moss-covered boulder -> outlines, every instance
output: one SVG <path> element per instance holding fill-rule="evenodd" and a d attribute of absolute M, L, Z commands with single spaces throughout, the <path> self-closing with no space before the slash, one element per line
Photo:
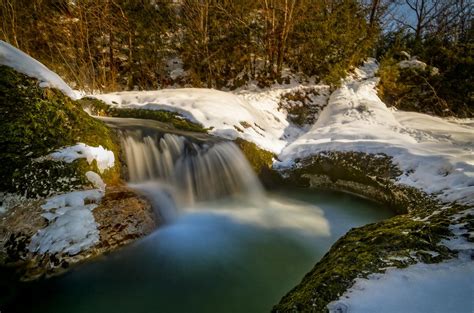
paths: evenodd
<path fill-rule="evenodd" d="M 392 163 L 392 158 L 384 154 L 367 154 L 359 152 L 348 152 L 326 151 L 305 159 L 297 160 L 294 167 L 281 173 L 284 178 L 284 183 L 302 187 L 334 190 L 354 193 L 380 203 L 398 213 L 405 213 L 410 211 L 412 207 L 419 206 L 420 203 L 425 203 L 429 206 L 435 204 L 426 194 L 413 188 L 395 184 L 395 179 L 403 173 Z"/>
<path fill-rule="evenodd" d="M 55 192 L 72 190 L 88 183 L 85 179 L 84 173 L 89 170 L 98 171 L 95 162 L 89 164 L 84 160 L 68 163 L 39 159 L 57 149 L 66 146 L 75 145 L 78 141 L 96 147 L 100 145 L 118 155 L 119 148 L 112 131 L 101 122 L 91 117 L 82 109 L 81 105 L 63 94 L 58 90 L 40 87 L 38 81 L 5 66 L 0 66 L 0 147 L 0 161 L 2 165 L 0 169 L 0 191 L 23 194 L 28 197 L 46 196 Z M 117 161 L 115 167 L 105 171 L 102 176 L 107 183 L 117 183 L 119 179 L 120 165 Z"/>

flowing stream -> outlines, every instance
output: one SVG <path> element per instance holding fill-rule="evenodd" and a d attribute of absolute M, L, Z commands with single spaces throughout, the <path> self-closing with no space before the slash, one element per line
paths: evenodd
<path fill-rule="evenodd" d="M 308 190 L 288 189 L 266 194 L 245 158 L 235 144 L 201 136 L 191 137 L 186 134 L 155 131 L 152 124 L 137 128 L 133 120 L 112 119 L 107 122 L 119 128 L 131 186 L 145 194 L 152 202 L 157 213 L 166 223 L 148 236 L 117 252 L 81 266 L 63 276 L 21 286 L 18 298 L 13 301 L 17 312 L 157 312 L 161 313 L 240 312 L 268 312 L 281 297 L 299 282 L 302 278 L 327 251 L 334 242 L 351 228 L 390 217 L 392 213 L 372 202 L 346 194 Z"/>

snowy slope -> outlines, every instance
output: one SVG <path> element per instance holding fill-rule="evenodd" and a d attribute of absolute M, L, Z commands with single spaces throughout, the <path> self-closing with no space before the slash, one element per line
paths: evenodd
<path fill-rule="evenodd" d="M 11 67 L 17 71 L 31 77 L 38 79 L 41 87 L 47 87 L 56 88 L 62 91 L 66 95 L 73 99 L 77 99 L 78 97 L 76 93 L 55 73 L 50 70 L 45 66 L 25 53 L 5 42 L 0 40 L 0 64 Z"/>
<path fill-rule="evenodd" d="M 343 85 L 331 95 L 328 106 L 324 109 L 314 126 L 306 133 L 284 148 L 279 157 L 280 162 L 276 166 L 282 168 L 287 168 L 293 165 L 293 160 L 310 156 L 325 151 L 358 151 L 368 153 L 384 153 L 393 157 L 394 161 L 404 173 L 397 182 L 415 187 L 437 196 L 443 202 L 457 201 L 467 205 L 474 205 L 474 127 L 468 123 L 442 119 L 423 114 L 390 110 L 378 97 L 376 90 L 377 78 L 373 77 L 375 67 L 369 62 L 357 78 L 350 78 Z"/>
<path fill-rule="evenodd" d="M 156 110 L 166 110 L 179 113 L 191 121 L 199 123 L 210 129 L 210 133 L 229 139 L 242 138 L 255 143 L 265 149 L 278 154 L 289 140 L 295 138 L 301 134 L 302 130 L 288 122 L 285 114 L 278 110 L 278 95 L 284 91 L 279 90 L 267 92 L 263 94 L 248 92 L 241 92 L 237 94 L 209 89 L 186 88 L 182 89 L 167 89 L 155 91 L 129 92 L 123 92 L 97 95 L 93 96 L 111 105 L 121 108 L 138 108 Z"/>

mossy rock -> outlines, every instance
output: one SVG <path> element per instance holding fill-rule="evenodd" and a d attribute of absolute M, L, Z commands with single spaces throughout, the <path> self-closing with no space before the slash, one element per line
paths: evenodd
<path fill-rule="evenodd" d="M 384 154 L 367 154 L 360 152 L 348 152 L 326 151 L 304 159 L 297 159 L 294 168 L 286 170 L 282 173 L 285 178 L 283 183 L 301 187 L 309 187 L 321 189 L 329 189 L 354 193 L 369 198 L 386 206 L 398 213 L 407 213 L 413 207 L 425 202 L 428 206 L 434 204 L 433 200 L 422 192 L 411 187 L 396 185 L 394 180 L 403 173 L 392 163 L 392 158 Z"/>
<path fill-rule="evenodd" d="M 181 130 L 206 133 L 207 129 L 203 128 L 202 125 L 189 121 L 178 113 L 162 110 L 152 110 L 135 108 L 131 109 L 117 108 L 113 107 L 98 99 L 92 98 L 83 98 L 78 101 L 84 109 L 89 110 L 93 115 L 113 117 L 128 118 L 148 119 L 171 124 L 177 129 Z"/>
<path fill-rule="evenodd" d="M 83 178 L 86 171 L 91 170 L 98 171 L 95 161 L 90 165 L 83 161 L 76 161 L 70 164 L 50 161 L 38 161 L 38 159 L 62 147 L 74 145 L 79 142 L 96 147 L 100 145 L 118 155 L 119 148 L 114 133 L 102 122 L 89 116 L 82 108 L 80 104 L 66 96 L 58 90 L 40 87 L 38 81 L 5 66 L 0 66 L 0 147 L 0 161 L 2 165 L 0 169 L 0 190 L 10 192 L 24 194 L 29 197 L 43 196 L 54 192 L 72 190 L 79 184 L 84 183 Z M 115 183 L 119 181 L 120 165 L 118 161 L 113 169 L 106 170 L 102 177 L 108 183 Z M 73 179 L 69 185 L 65 183 L 66 178 Z"/>
<path fill-rule="evenodd" d="M 270 188 L 279 186 L 282 182 L 282 178 L 278 172 L 272 168 L 274 154 L 258 147 L 255 143 L 249 142 L 241 138 L 237 138 L 234 142 L 240 149 L 265 187 Z"/>

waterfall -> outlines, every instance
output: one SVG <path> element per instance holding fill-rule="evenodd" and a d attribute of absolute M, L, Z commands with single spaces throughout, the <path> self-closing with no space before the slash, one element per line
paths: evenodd
<path fill-rule="evenodd" d="M 245 157 L 237 146 L 232 142 L 214 140 L 210 141 L 193 140 L 182 135 L 169 133 L 163 134 L 146 132 L 134 129 L 133 131 L 121 129 L 120 134 L 130 183 L 143 185 L 148 182 L 148 187 L 141 188 L 145 193 L 150 194 L 152 188 L 155 195 L 157 191 L 155 187 L 150 187 L 150 182 L 172 194 L 175 201 L 180 206 L 192 206 L 195 202 L 216 200 L 228 197 L 241 197 L 247 200 L 255 200 L 261 198 L 263 194 L 263 189 L 259 181 Z M 162 193 L 159 202 L 167 199 Z"/>

